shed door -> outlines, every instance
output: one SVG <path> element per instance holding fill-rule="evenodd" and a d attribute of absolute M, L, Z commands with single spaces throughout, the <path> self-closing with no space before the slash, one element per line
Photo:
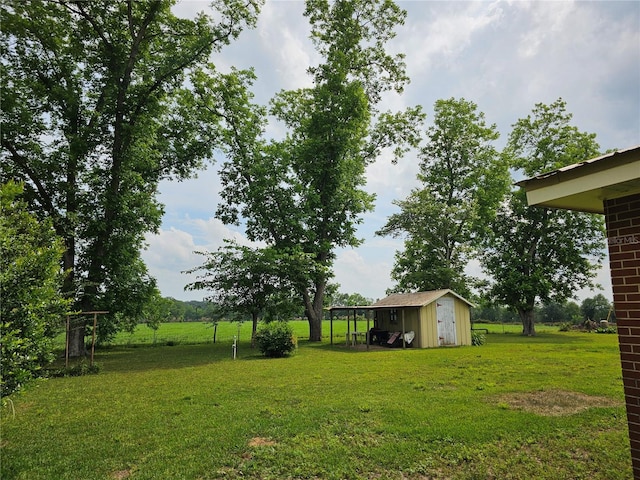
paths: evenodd
<path fill-rule="evenodd" d="M 440 346 L 447 345 L 456 345 L 456 331 L 455 318 L 454 299 L 446 297 L 436 300 L 436 313 L 438 329 L 438 343 Z"/>

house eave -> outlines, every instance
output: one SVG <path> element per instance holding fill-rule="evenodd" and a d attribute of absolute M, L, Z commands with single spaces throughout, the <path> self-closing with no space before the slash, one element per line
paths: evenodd
<path fill-rule="evenodd" d="M 553 208 L 566 209 L 592 213 L 604 213 L 604 201 L 623 197 L 640 193 L 640 146 L 630 148 L 607 154 L 515 183 L 526 190 L 528 204 Z"/>

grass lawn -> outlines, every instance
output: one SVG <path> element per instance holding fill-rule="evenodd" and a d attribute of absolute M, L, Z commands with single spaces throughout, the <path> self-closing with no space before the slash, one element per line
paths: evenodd
<path fill-rule="evenodd" d="M 295 355 L 285 359 L 263 359 L 241 338 L 238 360 L 231 359 L 231 342 L 146 346 L 122 345 L 97 350 L 98 375 L 48 379 L 11 398 L 2 409 L 0 479 L 261 479 L 306 478 L 339 479 L 630 479 L 632 475 L 616 335 L 590 334 L 539 328 L 539 337 L 525 338 L 492 325 L 485 345 L 478 347 L 361 351 L 339 345 L 301 343 Z"/>
<path fill-rule="evenodd" d="M 144 324 L 137 325 L 133 332 L 121 332 L 108 343 L 112 346 L 132 346 L 151 345 L 212 343 L 215 332 L 216 342 L 232 342 L 235 335 L 241 341 L 250 340 L 252 327 L 251 322 L 234 323 L 221 321 L 215 330 L 211 323 L 201 322 L 177 322 L 160 324 L 159 328 L 155 331 Z M 519 334 L 522 330 L 522 325 L 515 324 L 477 324 L 478 327 L 487 329 L 492 333 Z M 333 323 L 333 333 L 334 343 L 344 342 L 347 328 L 345 320 L 335 319 Z M 306 320 L 291 322 L 294 328 L 294 332 L 300 340 L 308 339 L 309 326 Z M 535 330 L 540 333 L 559 331 L 557 326 L 537 325 Z M 331 330 L 329 321 L 323 321 L 323 338 L 329 342 Z M 367 321 L 359 317 L 357 330 L 364 332 L 367 328 Z M 65 338 L 62 332 L 56 339 L 57 345 L 60 349 L 64 349 Z M 353 329 L 353 324 L 351 319 L 351 329 Z"/>

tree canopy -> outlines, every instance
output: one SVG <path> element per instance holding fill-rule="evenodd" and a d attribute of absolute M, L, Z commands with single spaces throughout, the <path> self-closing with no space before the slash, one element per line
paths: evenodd
<path fill-rule="evenodd" d="M 252 341 L 256 336 L 258 318 L 274 319 L 287 316 L 297 308 L 293 302 L 295 277 L 291 276 L 292 271 L 302 271 L 300 264 L 305 261 L 302 257 L 285 255 L 273 248 L 255 248 L 239 245 L 228 240 L 225 245 L 215 252 L 198 252 L 207 258 L 204 264 L 188 271 L 187 273 L 202 272 L 195 281 L 185 286 L 186 290 L 203 290 L 211 292 L 207 300 L 217 305 L 222 313 L 232 317 L 249 315 L 253 322 Z M 307 265 L 314 265 L 310 260 Z"/>
<path fill-rule="evenodd" d="M 407 80 L 402 55 L 390 55 L 385 50 L 385 43 L 395 35 L 394 28 L 403 23 L 406 13 L 391 1 L 347 1 L 307 0 L 305 15 L 311 23 L 311 39 L 325 62 L 309 69 L 313 87 L 281 92 L 270 102 L 269 112 L 286 127 L 287 133 L 284 139 L 264 140 L 260 127 L 265 122 L 264 111 L 257 107 L 247 107 L 254 117 L 237 125 L 244 143 L 233 148 L 221 171 L 223 200 L 216 215 L 227 223 L 238 223 L 244 218 L 248 239 L 263 242 L 281 252 L 298 253 L 313 259 L 317 266 L 302 272 L 291 271 L 296 289 L 302 299 L 309 322 L 311 341 L 320 341 L 323 312 L 323 303 L 336 247 L 360 245 L 356 232 L 362 213 L 372 209 L 374 196 L 363 190 L 366 166 L 375 160 L 384 148 L 393 148 L 397 157 L 419 141 L 415 127 L 422 118 L 420 107 L 397 113 L 378 112 L 376 106 L 385 91 L 401 91 Z"/>
<path fill-rule="evenodd" d="M 477 104 L 463 99 L 438 100 L 435 105 L 434 124 L 426 131 L 426 141 L 419 154 L 420 166 L 418 177 L 422 187 L 413 190 L 406 199 L 393 202 L 402 210 L 389 218 L 386 224 L 377 234 L 404 237 L 404 250 L 397 252 L 392 277 L 398 282 L 394 290 L 399 292 L 424 291 L 445 288 L 450 288 L 468 297 L 471 293 L 471 281 L 464 273 L 465 268 L 492 220 L 497 208 L 508 189 L 509 175 L 506 163 L 501 158 L 493 143 L 499 136 L 495 125 L 487 125 L 483 113 L 477 111 Z"/>
<path fill-rule="evenodd" d="M 225 99 L 226 92 L 237 93 L 250 74 L 216 72 L 209 57 L 238 36 L 243 27 L 254 25 L 261 1 L 214 0 L 215 16 L 200 14 L 193 20 L 178 18 L 171 11 L 174 0 L 78 1 L 17 0 L 3 2 L 0 7 L 3 105 L 2 110 L 0 180 L 23 180 L 30 208 L 41 217 L 49 218 L 64 241 L 65 290 L 83 310 L 107 310 L 111 313 L 100 325 L 99 333 L 108 335 L 143 316 L 145 303 L 156 294 L 156 285 L 140 257 L 145 235 L 159 228 L 163 209 L 156 196 L 159 180 L 189 177 L 217 147 L 230 142 L 234 131 L 225 119 L 233 104 Z M 71 355 L 82 354 L 84 333 L 81 329 L 71 341 Z M 201 86 L 206 77 L 208 91 Z"/>
<path fill-rule="evenodd" d="M 604 255 L 605 242 L 603 219 L 597 215 L 527 206 L 525 191 L 520 189 L 513 192 L 508 201 L 502 205 L 492 226 L 491 234 L 487 234 L 483 258 L 483 266 L 492 279 L 489 295 L 517 311 L 523 324 L 523 335 L 535 335 L 533 308 L 538 301 L 545 303 L 552 301 L 561 303 L 572 296 L 577 289 L 593 285 L 593 279 Z M 571 116 L 566 110 L 566 103 L 561 98 L 551 105 L 537 104 L 532 114 L 516 123 L 509 138 L 506 151 L 511 160 L 511 165 L 528 176 L 532 176 L 597 156 L 598 148 L 594 135 L 581 132 L 570 124 Z"/>

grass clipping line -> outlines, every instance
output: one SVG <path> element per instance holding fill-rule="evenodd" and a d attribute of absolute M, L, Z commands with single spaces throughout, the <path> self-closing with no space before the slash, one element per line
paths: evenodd
<path fill-rule="evenodd" d="M 543 416 L 557 416 L 572 415 L 594 407 L 618 407 L 622 405 L 622 402 L 606 397 L 592 396 L 581 393 L 561 390 L 540 391 L 508 394 L 498 397 L 498 402 L 508 408 L 525 411 Z"/>

